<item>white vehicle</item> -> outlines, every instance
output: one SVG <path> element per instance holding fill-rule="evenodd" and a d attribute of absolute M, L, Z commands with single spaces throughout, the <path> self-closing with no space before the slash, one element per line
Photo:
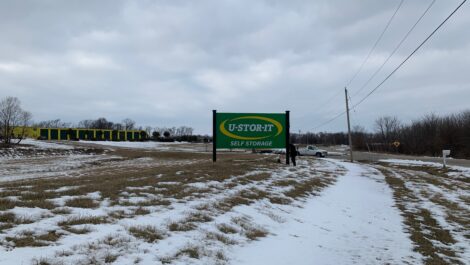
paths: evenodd
<path fill-rule="evenodd" d="M 299 155 L 304 156 L 310 156 L 325 157 L 329 154 L 328 153 L 326 150 L 320 149 L 317 147 L 313 145 L 309 145 L 305 148 L 300 148 L 298 149 Z"/>

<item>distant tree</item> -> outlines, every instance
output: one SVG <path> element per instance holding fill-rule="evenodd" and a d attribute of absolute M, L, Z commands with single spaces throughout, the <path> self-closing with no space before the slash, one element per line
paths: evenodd
<path fill-rule="evenodd" d="M 386 116 L 378 118 L 375 122 L 375 126 L 377 131 L 380 135 L 381 139 L 384 143 L 388 143 L 393 141 L 397 139 L 401 128 L 401 122 L 395 117 L 387 116 Z"/>
<path fill-rule="evenodd" d="M 122 121 L 122 122 L 124 130 L 133 130 L 135 127 L 136 122 L 131 119 L 127 118 Z"/>
<path fill-rule="evenodd" d="M 21 103 L 19 99 L 15 97 L 6 97 L 0 101 L 0 135 L 1 133 L 3 143 L 8 145 L 11 143 L 11 139 L 14 137 L 13 133 L 15 128 L 19 127 L 23 127 L 23 133 L 25 128 L 29 123 L 31 119 L 31 113 L 24 111 L 21 107 Z"/>
<path fill-rule="evenodd" d="M 92 128 L 94 121 L 89 119 L 87 120 L 83 120 L 78 123 L 78 127 L 81 128 L 89 129 Z"/>
<path fill-rule="evenodd" d="M 113 126 L 113 130 L 123 130 L 124 128 L 124 126 L 120 123 L 114 123 Z"/>
<path fill-rule="evenodd" d="M 99 118 L 93 122 L 93 128 L 98 129 L 112 129 L 113 127 L 113 123 L 106 120 L 106 118 Z"/>
<path fill-rule="evenodd" d="M 32 114 L 31 113 L 27 111 L 23 111 L 20 116 L 20 123 L 18 127 L 20 127 L 19 134 L 17 135 L 18 141 L 16 144 L 20 144 L 20 143 L 25 137 L 28 126 L 30 126 L 32 118 Z"/>
<path fill-rule="evenodd" d="M 71 127 L 71 123 L 63 122 L 59 119 L 54 119 L 56 120 L 48 120 L 39 122 L 35 124 L 35 126 L 43 128 L 67 128 Z"/>
<path fill-rule="evenodd" d="M 165 131 L 163 134 L 165 138 L 169 138 L 171 136 L 170 131 Z"/>
<path fill-rule="evenodd" d="M 148 136 L 152 135 L 152 127 L 150 126 L 146 126 L 145 128 L 145 132 L 146 132 Z"/>
<path fill-rule="evenodd" d="M 160 138 L 161 134 L 160 136 L 160 132 L 156 131 L 153 131 L 152 136 L 153 139 L 158 140 L 156 139 Z"/>

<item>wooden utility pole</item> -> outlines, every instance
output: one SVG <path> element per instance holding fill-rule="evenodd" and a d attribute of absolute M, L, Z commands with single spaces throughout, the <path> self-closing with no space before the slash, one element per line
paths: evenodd
<path fill-rule="evenodd" d="M 349 105 L 349 104 L 347 88 L 345 86 L 345 90 L 346 108 L 347 116 L 348 134 L 349 141 L 350 155 L 350 162 L 353 163 L 353 154 L 352 141 L 350 125 Z"/>

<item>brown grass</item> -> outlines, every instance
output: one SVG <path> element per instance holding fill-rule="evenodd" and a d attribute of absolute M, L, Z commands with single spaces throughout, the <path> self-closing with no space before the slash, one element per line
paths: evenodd
<path fill-rule="evenodd" d="M 393 190 L 393 194 L 396 204 L 405 220 L 405 224 L 410 234 L 411 239 L 415 245 L 414 250 L 422 254 L 425 258 L 425 264 L 462 264 L 459 260 L 455 259 L 457 253 L 450 247 L 456 242 L 448 230 L 441 227 L 432 215 L 429 210 L 418 207 L 414 211 L 407 208 L 407 203 L 415 203 L 419 206 L 420 200 L 406 186 L 404 180 L 395 176 L 391 171 L 383 168 L 378 168 L 384 175 L 387 183 Z M 442 245 L 432 244 L 436 241 L 442 243 Z M 446 259 L 442 258 L 443 255 Z"/>
<path fill-rule="evenodd" d="M 78 234 L 86 234 L 92 231 L 91 227 L 85 226 L 81 228 L 78 228 L 71 226 L 67 226 L 63 227 L 63 229 L 71 233 Z"/>
<path fill-rule="evenodd" d="M 128 229 L 129 231 L 134 237 L 142 239 L 147 242 L 149 243 L 153 243 L 164 238 L 165 237 L 165 233 L 152 226 L 133 226 Z"/>
<path fill-rule="evenodd" d="M 227 224 L 221 224 L 217 226 L 218 230 L 224 233 L 229 234 L 233 234 L 238 232 L 239 231 L 235 228 Z"/>
<path fill-rule="evenodd" d="M 58 223 L 59 226 L 68 226 L 86 224 L 100 224 L 107 223 L 109 222 L 107 218 L 103 216 L 74 216 L 66 219 Z"/>
<path fill-rule="evenodd" d="M 199 247 L 195 246 L 186 246 L 186 247 L 178 251 L 175 257 L 178 257 L 184 255 L 188 256 L 195 259 L 199 259 L 201 254 L 201 250 Z"/>
<path fill-rule="evenodd" d="M 138 207 L 137 210 L 136 208 L 133 214 L 136 215 L 146 215 L 150 213 L 150 211 L 149 210 L 142 207 Z"/>
<path fill-rule="evenodd" d="M 48 233 L 40 235 L 36 235 L 31 231 L 25 231 L 22 233 L 14 237 L 6 237 L 5 240 L 12 243 L 17 247 L 40 247 L 49 245 L 50 242 L 54 242 L 58 240 L 61 236 L 61 234 L 59 234 L 55 231 L 49 231 Z"/>
<path fill-rule="evenodd" d="M 308 195 L 313 195 L 321 190 L 325 187 L 333 183 L 334 182 L 334 178 L 328 175 L 325 177 L 321 177 L 323 178 L 318 177 L 295 183 L 289 191 L 284 192 L 284 195 L 291 198 L 295 199 L 310 196 Z"/>
<path fill-rule="evenodd" d="M 66 201 L 65 204 L 66 206 L 80 208 L 97 208 L 99 205 L 99 203 L 95 202 L 93 199 L 85 197 L 82 197 L 78 198 L 74 198 Z"/>
<path fill-rule="evenodd" d="M 110 253 L 106 253 L 105 257 L 104 258 L 104 262 L 107 263 L 112 263 L 117 260 L 117 257 L 118 259 L 119 255 L 112 254 Z"/>
<path fill-rule="evenodd" d="M 209 232 L 206 234 L 206 238 L 210 240 L 215 240 L 221 242 L 226 245 L 232 245 L 237 243 L 237 242 L 231 239 L 223 234 L 215 232 Z"/>
<path fill-rule="evenodd" d="M 242 218 L 232 218 L 232 222 L 240 226 L 243 230 L 244 234 L 248 239 L 253 240 L 257 240 L 258 238 L 268 236 L 269 232 L 263 228 L 258 226 L 258 225 L 251 223 L 249 219 L 240 217 Z"/>
<path fill-rule="evenodd" d="M 182 221 L 183 222 L 172 222 L 168 224 L 168 229 L 171 231 L 190 231 L 195 229 L 196 227 L 196 225 L 190 222 L 186 222 Z"/>

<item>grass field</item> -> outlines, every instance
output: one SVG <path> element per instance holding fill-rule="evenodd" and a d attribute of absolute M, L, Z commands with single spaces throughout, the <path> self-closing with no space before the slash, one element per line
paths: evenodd
<path fill-rule="evenodd" d="M 330 187 L 334 186 L 338 178 L 345 177 L 350 170 L 329 159 L 302 158 L 296 168 L 277 163 L 277 156 L 246 153 L 222 153 L 217 163 L 212 163 L 210 153 L 166 149 L 109 147 L 96 145 L 46 146 L 34 142 L 29 146 L 1 151 L 0 162 L 0 264 L 102 264 L 106 263 L 127 264 L 221 264 L 232 263 L 231 250 L 275 235 L 278 225 L 289 222 L 291 214 Z M 392 191 L 394 204 L 401 214 L 402 221 L 398 220 L 413 246 L 412 250 L 424 264 L 464 264 L 469 252 L 469 177 L 466 171 L 439 169 L 431 165 L 416 165 L 382 162 L 370 165 L 359 165 L 367 173 L 359 173 L 371 181 L 379 181 Z"/>

